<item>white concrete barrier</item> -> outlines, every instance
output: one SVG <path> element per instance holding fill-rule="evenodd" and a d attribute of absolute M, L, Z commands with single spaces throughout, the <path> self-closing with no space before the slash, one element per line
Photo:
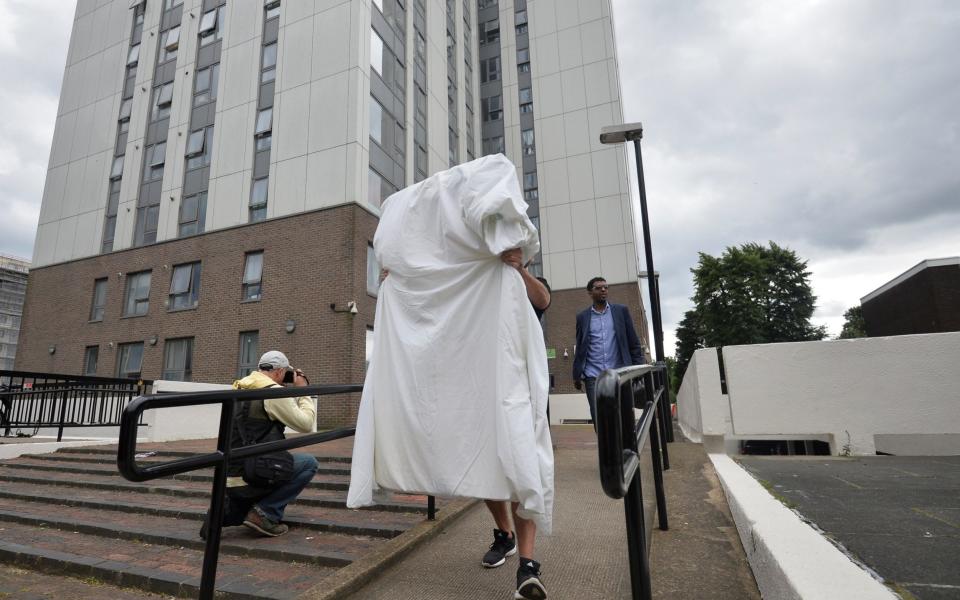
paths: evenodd
<path fill-rule="evenodd" d="M 685 434 L 695 440 L 699 432 L 706 445 L 711 436 L 721 436 L 729 452 L 732 439 L 820 439 L 829 441 L 833 454 L 868 455 L 879 451 L 905 455 L 960 454 L 960 333 L 935 334 L 725 347 L 722 351 L 727 385 L 727 395 L 720 393 L 719 368 L 715 348 L 697 350 L 685 375 L 678 398 L 681 426 Z M 708 444 L 708 450 L 717 451 L 717 444 Z"/>
<path fill-rule="evenodd" d="M 768 493 L 752 476 L 725 454 L 709 454 L 723 488 L 744 548 L 763 598 L 781 600 L 828 600 L 845 599 L 868 600 L 892 600 L 898 597 L 845 554 Z"/>

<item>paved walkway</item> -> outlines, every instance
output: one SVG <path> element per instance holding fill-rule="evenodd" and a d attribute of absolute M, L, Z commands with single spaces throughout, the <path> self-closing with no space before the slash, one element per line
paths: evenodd
<path fill-rule="evenodd" d="M 537 540 L 537 558 L 541 561 L 544 580 L 551 599 L 588 600 L 629 599 L 630 589 L 622 503 L 608 498 L 601 491 L 597 470 L 595 438 L 590 426 L 565 426 L 554 428 L 557 496 L 554 515 L 554 535 Z M 655 598 L 738 600 L 760 599 L 722 493 L 701 446 L 681 443 L 670 445 L 674 466 L 666 478 L 671 531 L 655 532 L 651 560 Z M 514 597 L 516 558 L 511 558 L 504 567 L 487 571 L 478 564 L 492 537 L 492 522 L 483 505 L 478 505 L 466 515 L 359 591 L 348 600 L 483 600 Z"/>
<path fill-rule="evenodd" d="M 794 508 L 900 592 L 906 592 L 921 600 L 960 599 L 960 570 L 957 565 L 960 554 L 960 457 L 912 457 L 874 456 L 853 458 L 827 457 L 741 457 L 740 462 L 786 504 Z"/>

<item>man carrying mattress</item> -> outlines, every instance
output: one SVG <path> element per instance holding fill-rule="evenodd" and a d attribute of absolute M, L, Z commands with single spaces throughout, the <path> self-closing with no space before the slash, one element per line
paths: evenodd
<path fill-rule="evenodd" d="M 388 491 L 486 499 L 500 504 L 513 502 L 521 557 L 516 597 L 539 600 L 547 597 L 533 555 L 533 536 L 525 537 L 524 532 L 549 534 L 552 526 L 553 482 L 553 455 L 546 413 L 549 379 L 543 334 L 518 265 L 526 264 L 539 250 L 538 233 L 528 217 L 514 166 L 503 155 L 491 155 L 444 171 L 393 195 L 384 205 L 373 245 L 381 266 L 389 271 L 378 296 L 373 349 L 358 416 L 348 507 L 371 506 Z"/>

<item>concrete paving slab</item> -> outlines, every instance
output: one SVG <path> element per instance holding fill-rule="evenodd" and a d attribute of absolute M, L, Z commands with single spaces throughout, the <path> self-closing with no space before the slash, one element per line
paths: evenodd
<path fill-rule="evenodd" d="M 960 554 L 960 457 L 909 457 L 878 456 L 853 458 L 829 457 L 741 457 L 740 463 L 779 498 L 797 511 L 897 589 L 905 590 L 920 599 L 960 598 L 960 571 L 957 567 L 957 558 Z"/>

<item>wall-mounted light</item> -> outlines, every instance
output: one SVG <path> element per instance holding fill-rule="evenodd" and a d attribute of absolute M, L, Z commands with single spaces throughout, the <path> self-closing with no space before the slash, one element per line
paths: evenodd
<path fill-rule="evenodd" d="M 347 312 L 353 315 L 358 314 L 358 310 L 356 301 L 348 301 L 344 307 L 337 308 L 336 303 L 331 303 L 330 306 L 331 310 L 335 312 Z"/>
<path fill-rule="evenodd" d="M 288 319 L 285 324 L 285 331 L 288 333 L 292 333 L 295 331 L 296 327 L 296 323 L 294 319 Z"/>
<path fill-rule="evenodd" d="M 158 342 L 158 335 L 154 334 L 148 340 L 149 345 L 151 346 L 155 346 Z"/>
<path fill-rule="evenodd" d="M 56 346 L 55 344 L 51 344 L 48 348 L 48 353 L 52 355 L 56 352 Z"/>
<path fill-rule="evenodd" d="M 107 346 L 109 347 L 107 348 L 113 349 L 115 345 L 114 342 L 110 341 L 112 342 L 108 342 Z"/>
<path fill-rule="evenodd" d="M 564 348 L 563 355 L 564 358 L 568 358 L 569 356 L 568 349 L 566 348 Z"/>

